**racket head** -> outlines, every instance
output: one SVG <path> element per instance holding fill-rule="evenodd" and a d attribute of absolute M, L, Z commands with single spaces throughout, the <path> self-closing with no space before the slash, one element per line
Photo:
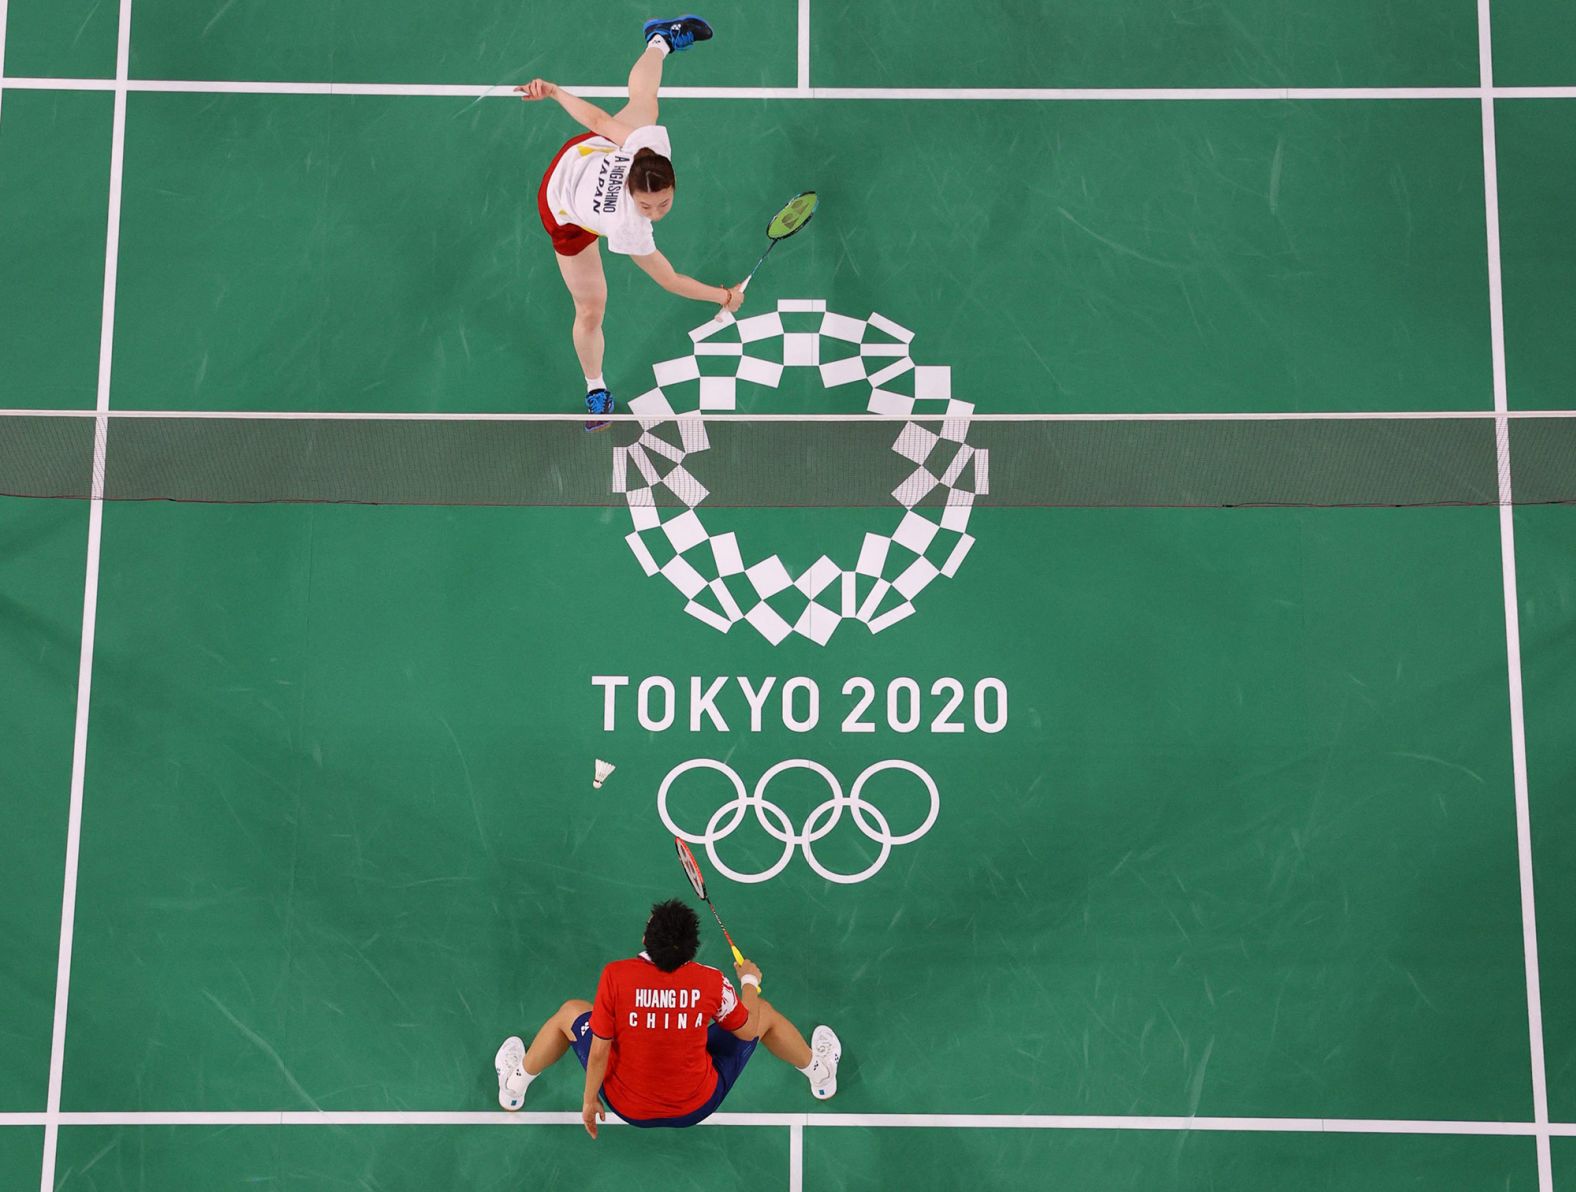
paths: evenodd
<path fill-rule="evenodd" d="M 770 239 L 775 241 L 787 238 L 803 228 L 813 216 L 818 205 L 817 192 L 807 191 L 794 196 L 772 219 L 768 225 L 767 234 Z"/>
<path fill-rule="evenodd" d="M 685 841 L 681 838 L 675 837 L 676 849 L 683 868 L 698 897 L 705 901 L 707 898 L 704 878 L 695 858 Z"/>

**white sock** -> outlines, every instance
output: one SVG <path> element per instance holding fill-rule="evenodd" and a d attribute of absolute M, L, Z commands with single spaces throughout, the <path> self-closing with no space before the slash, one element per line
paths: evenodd
<path fill-rule="evenodd" d="M 815 1064 L 815 1058 L 813 1054 L 810 1063 L 802 1067 L 797 1069 L 809 1078 L 813 1078 L 812 1073 L 812 1069 Z"/>
<path fill-rule="evenodd" d="M 587 377 L 586 380 L 588 392 L 593 392 L 598 389 L 606 389 L 605 381 L 601 375 L 594 377 Z"/>
<path fill-rule="evenodd" d="M 540 1073 L 536 1074 L 532 1074 L 525 1071 L 522 1064 L 516 1071 L 524 1076 L 524 1083 L 516 1090 L 522 1098 L 531 1083 Z M 515 1074 L 511 1074 L 506 1079 L 512 1088 L 516 1081 Z"/>
<path fill-rule="evenodd" d="M 655 46 L 664 57 L 672 50 L 667 41 L 659 35 L 653 34 L 647 44 L 648 48 Z"/>

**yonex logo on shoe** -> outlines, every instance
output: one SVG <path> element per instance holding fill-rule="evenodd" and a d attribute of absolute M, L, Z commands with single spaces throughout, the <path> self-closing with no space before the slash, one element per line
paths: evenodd
<path fill-rule="evenodd" d="M 916 596 L 936 578 L 953 578 L 975 540 L 966 530 L 975 499 L 989 493 L 988 452 L 967 443 L 972 404 L 952 398 L 950 368 L 915 364 L 912 352 L 914 333 L 876 312 L 861 320 L 828 311 L 823 300 L 782 300 L 773 312 L 737 321 L 730 315 L 691 330 L 692 353 L 654 365 L 656 387 L 629 402 L 629 411 L 642 417 L 640 439 L 613 452 L 613 492 L 623 494 L 635 528 L 625 539 L 647 576 L 661 575 L 686 599 L 685 612 L 724 633 L 743 620 L 775 646 L 793 633 L 825 646 L 843 621 L 859 621 L 876 634 L 914 614 Z M 788 368 L 816 368 L 826 389 L 859 384 L 866 398 L 859 410 L 893 418 L 893 449 L 907 475 L 891 492 L 898 517 L 865 534 L 856 558 L 833 559 L 825 552 L 795 574 L 776 552 L 750 551 L 735 533 L 711 533 L 700 515 L 710 492 L 697 473 L 710 441 L 701 413 L 734 410 L 740 381 L 776 389 Z M 699 356 L 736 358 L 734 376 L 702 376 Z M 819 316 L 818 331 L 807 333 L 785 331 L 782 315 Z M 679 507 L 657 505 L 657 489 L 678 499 Z M 910 420 L 918 413 L 942 418 L 925 424 Z M 774 340 L 782 343 L 775 361 L 766 349 Z"/>

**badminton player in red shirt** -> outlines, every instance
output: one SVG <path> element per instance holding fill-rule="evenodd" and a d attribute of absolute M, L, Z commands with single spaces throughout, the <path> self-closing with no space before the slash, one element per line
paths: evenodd
<path fill-rule="evenodd" d="M 817 1026 L 808 1045 L 796 1027 L 759 994 L 760 970 L 747 959 L 738 966 L 739 992 L 720 970 L 694 962 L 700 939 L 697 914 L 683 901 L 671 900 L 652 906 L 639 956 L 609 963 L 601 974 L 594 1003 L 572 998 L 544 1023 L 528 1049 L 517 1035 L 506 1040 L 495 1057 L 500 1103 L 510 1111 L 521 1109 L 529 1083 L 572 1048 L 586 1071 L 582 1116 L 587 1132 L 595 1139 L 606 1106 L 631 1125 L 646 1127 L 683 1127 L 697 1124 L 718 1109 L 760 1041 L 777 1057 L 807 1075 L 813 1096 L 823 1100 L 834 1095 L 841 1042 L 828 1026 Z"/>

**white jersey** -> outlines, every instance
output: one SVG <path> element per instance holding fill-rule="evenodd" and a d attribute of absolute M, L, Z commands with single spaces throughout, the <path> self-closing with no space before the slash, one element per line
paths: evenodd
<path fill-rule="evenodd" d="M 626 180 L 635 154 L 645 148 L 672 159 L 667 130 L 660 126 L 646 126 L 635 130 L 621 147 L 605 137 L 594 136 L 571 147 L 560 160 L 549 181 L 546 194 L 549 207 L 558 223 L 577 225 L 606 239 L 611 252 L 627 255 L 648 255 L 656 251 L 651 220 L 645 218 L 626 194 Z"/>

